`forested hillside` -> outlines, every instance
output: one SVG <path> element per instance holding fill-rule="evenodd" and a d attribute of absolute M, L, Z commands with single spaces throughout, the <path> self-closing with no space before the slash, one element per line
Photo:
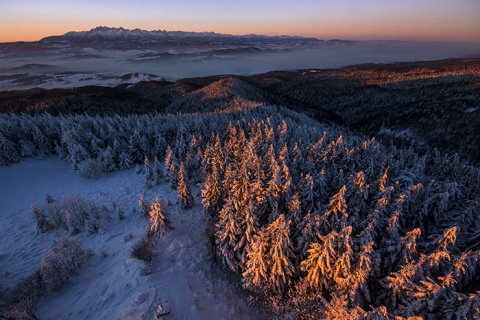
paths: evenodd
<path fill-rule="evenodd" d="M 479 258 L 480 171 L 477 167 L 466 165 L 458 155 L 446 155 L 433 148 L 420 155 L 412 148 L 383 143 L 363 135 L 355 134 L 340 125 L 323 123 L 286 108 L 246 103 L 216 112 L 175 115 L 146 114 L 118 116 L 0 114 L 0 165 L 7 165 L 26 157 L 56 155 L 68 162 L 76 172 L 90 178 L 109 172 L 146 164 L 154 159 L 165 164 L 165 175 L 171 186 L 178 189 L 182 206 L 189 207 L 188 183 L 200 183 L 203 209 L 210 218 L 209 236 L 212 248 L 212 263 L 222 264 L 227 272 L 236 273 L 242 286 L 251 296 L 251 302 L 264 308 L 274 317 L 307 319 L 326 318 L 363 319 L 389 319 L 419 316 L 429 319 L 447 318 L 460 319 L 478 317 L 480 313 Z M 230 88 L 240 84 L 235 81 L 227 81 L 224 85 Z M 218 96 L 210 84 L 213 99 Z"/>
<path fill-rule="evenodd" d="M 480 59 L 454 59 L 437 61 L 358 66 L 328 70 L 304 70 L 280 71 L 246 77 L 236 76 L 218 76 L 184 79 L 175 82 L 155 81 L 121 85 L 114 88 L 100 87 L 87 87 L 68 89 L 14 91 L 0 92 L 0 113 L 12 112 L 32 114 L 48 113 L 55 116 L 60 114 L 117 115 L 168 113 L 217 112 L 221 110 L 238 110 L 261 105 L 280 105 L 307 114 L 320 121 L 333 122 L 378 139 L 395 140 L 396 145 L 413 146 L 419 154 L 435 148 L 450 154 L 459 153 L 464 160 L 477 165 L 480 161 L 480 79 Z"/>

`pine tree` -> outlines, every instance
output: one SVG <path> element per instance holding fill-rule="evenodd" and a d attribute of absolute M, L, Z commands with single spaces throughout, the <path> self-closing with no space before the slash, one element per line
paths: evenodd
<path fill-rule="evenodd" d="M 176 163 L 174 158 L 172 149 L 171 149 L 169 145 L 167 148 L 167 152 L 165 160 L 166 176 L 169 182 L 169 184 L 172 189 L 176 189 L 178 185 L 178 171 Z"/>
<path fill-rule="evenodd" d="M 281 214 L 278 219 L 268 226 L 267 231 L 267 235 L 271 240 L 271 245 L 269 249 L 269 256 L 271 260 L 270 282 L 273 284 L 274 291 L 278 293 L 284 292 L 291 279 L 294 274 L 294 268 L 291 261 L 294 256 L 292 244 L 290 238 L 290 221 L 285 220 L 285 215 Z"/>
<path fill-rule="evenodd" d="M 378 181 L 378 191 L 381 193 L 385 192 L 388 176 L 388 172 L 389 168 L 387 167 L 384 171 L 382 175 Z"/>
<path fill-rule="evenodd" d="M 128 169 L 132 167 L 133 166 L 133 162 L 129 153 L 124 151 L 121 151 L 119 155 L 119 168 L 122 169 Z"/>
<path fill-rule="evenodd" d="M 368 202 L 368 193 L 369 185 L 365 181 L 365 177 L 363 171 L 358 171 L 355 177 L 348 186 L 346 192 L 348 200 L 348 207 L 351 208 L 351 215 L 364 219 L 366 216 L 368 209 L 367 200 Z"/>
<path fill-rule="evenodd" d="M 145 154 L 144 159 L 145 177 L 147 186 L 150 187 L 153 185 L 154 177 L 154 172 L 150 164 L 150 162 L 147 155 L 146 156 Z"/>
<path fill-rule="evenodd" d="M 192 208 L 193 206 L 193 201 L 194 201 L 188 180 L 187 174 L 185 171 L 183 161 L 180 166 L 179 172 L 178 175 L 178 185 L 177 187 L 178 197 L 181 203 L 181 207 L 184 209 Z"/>
<path fill-rule="evenodd" d="M 160 184 L 164 177 L 163 169 L 162 168 L 162 164 L 158 159 L 158 157 L 155 157 L 154 161 L 153 176 L 153 181 L 155 185 L 156 185 Z"/>
<path fill-rule="evenodd" d="M 147 217 L 149 214 L 150 209 L 150 205 L 149 203 L 145 201 L 143 193 L 142 195 L 141 193 L 138 202 L 138 204 L 140 208 L 141 214 L 143 217 Z"/>
<path fill-rule="evenodd" d="M 223 261 L 226 266 L 235 271 L 239 270 L 239 260 L 236 254 L 235 249 L 238 243 L 239 225 L 238 217 L 234 208 L 233 199 L 228 197 L 219 214 L 219 219 L 215 226 L 216 230 L 215 237 L 216 241 L 216 245 L 221 255 Z"/>
<path fill-rule="evenodd" d="M 313 288 L 317 288 L 323 291 L 344 293 L 349 291 L 353 283 L 353 277 L 355 274 L 352 269 L 352 263 L 355 259 L 354 253 L 352 247 L 351 234 L 352 230 L 352 226 L 346 226 L 339 233 L 333 230 L 325 236 L 320 236 L 320 243 L 312 243 L 309 250 L 307 251 L 308 255 L 307 259 L 301 262 L 302 270 L 307 272 L 306 280 Z"/>
<path fill-rule="evenodd" d="M 265 229 L 262 229 L 255 237 L 247 254 L 246 269 L 242 274 L 243 278 L 242 280 L 244 288 L 252 290 L 257 290 L 259 291 L 267 288 L 268 284 L 269 263 L 267 253 L 268 239 L 267 234 Z"/>
<path fill-rule="evenodd" d="M 251 246 L 254 240 L 254 236 L 258 233 L 258 225 L 257 212 L 258 210 L 254 201 L 250 200 L 238 211 L 239 219 L 239 239 L 234 249 L 238 258 L 240 267 L 243 269 L 245 269 L 247 258 L 247 253 L 251 251 Z"/>
<path fill-rule="evenodd" d="M 303 216 L 301 207 L 300 196 L 296 192 L 291 198 L 289 203 L 288 204 L 288 217 L 287 215 L 288 220 L 292 221 L 293 227 L 293 228 L 297 228 L 301 221 Z"/>
<path fill-rule="evenodd" d="M 145 137 L 140 135 L 139 131 L 136 130 L 133 135 L 130 136 L 129 141 L 129 152 L 131 156 L 133 164 L 134 163 L 141 163 L 141 162 L 144 158 L 145 154 L 147 153 L 147 149 L 145 141 Z"/>
<path fill-rule="evenodd" d="M 334 197 L 333 195 L 330 201 L 328 210 L 325 212 L 325 216 L 327 223 L 328 221 L 328 226 L 324 225 L 322 229 L 325 232 L 330 229 L 334 229 L 338 230 L 342 227 L 346 225 L 346 220 L 348 217 L 347 210 L 347 206 L 345 198 L 345 194 L 346 188 L 344 185 Z"/>
<path fill-rule="evenodd" d="M 150 237 L 160 237 L 164 235 L 169 227 L 168 212 L 165 205 L 163 204 L 157 196 L 151 204 L 149 212 L 149 217 L 150 225 L 148 228 L 147 232 Z"/>
<path fill-rule="evenodd" d="M 222 193 L 223 195 L 221 178 L 216 167 L 212 167 L 211 173 L 206 176 L 206 180 L 203 188 L 201 192 L 202 198 L 202 204 L 206 213 L 210 215 L 212 218 L 217 216 L 223 204 Z"/>
<path fill-rule="evenodd" d="M 314 179 L 311 175 L 307 173 L 307 174 L 301 176 L 300 181 L 298 188 L 301 203 L 302 207 L 302 211 L 307 212 L 307 211 L 314 212 L 316 208 L 316 203 L 318 200 L 319 194 L 315 187 Z"/>
<path fill-rule="evenodd" d="M 102 154 L 102 160 L 103 170 L 106 172 L 112 172 L 116 170 L 117 166 L 115 162 L 115 154 L 113 149 L 109 144 Z"/>
<path fill-rule="evenodd" d="M 290 175 L 289 169 L 286 161 L 282 161 L 282 170 L 280 175 L 281 187 L 281 191 L 279 201 L 279 207 L 280 211 L 284 212 L 289 208 L 287 208 L 289 201 L 290 201 L 293 190 L 292 183 L 292 179 Z"/>
<path fill-rule="evenodd" d="M 337 252 L 335 242 L 338 237 L 338 233 L 334 230 L 325 236 L 320 236 L 320 243 L 314 242 L 310 244 L 310 248 L 306 251 L 308 255 L 307 259 L 301 262 L 302 270 L 307 273 L 306 280 L 309 286 L 320 289 L 322 292 L 333 287 L 334 266 L 337 256 Z"/>
<path fill-rule="evenodd" d="M 281 294 L 285 291 L 294 273 L 294 268 L 291 260 L 294 256 L 290 237 L 289 226 L 290 222 L 285 220 L 285 216 L 282 214 L 272 223 L 267 228 L 263 228 L 252 243 L 250 252 L 247 254 L 246 270 L 243 274 L 244 287 L 257 291 L 266 289 L 274 293 Z"/>
<path fill-rule="evenodd" d="M 267 177 L 271 177 L 267 182 L 267 190 L 269 209 L 268 207 L 269 215 L 269 221 L 271 222 L 277 219 L 280 214 L 281 206 L 280 198 L 282 194 L 282 184 L 281 169 L 277 162 L 273 152 L 273 148 L 271 145 L 268 156 L 270 157 L 269 162 L 269 166 L 267 172 Z"/>

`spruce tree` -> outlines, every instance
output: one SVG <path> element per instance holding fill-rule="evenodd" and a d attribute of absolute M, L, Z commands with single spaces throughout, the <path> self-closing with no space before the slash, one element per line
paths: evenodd
<path fill-rule="evenodd" d="M 181 207 L 184 209 L 192 208 L 194 199 L 193 198 L 188 179 L 187 174 L 185 170 L 183 162 L 182 162 L 180 166 L 179 172 L 178 175 L 178 185 L 177 187 L 178 197 L 181 203 Z"/>
<path fill-rule="evenodd" d="M 216 167 L 212 167 L 211 173 L 206 176 L 206 180 L 203 188 L 201 192 L 202 198 L 202 204 L 206 213 L 210 215 L 212 218 L 217 216 L 221 208 L 223 203 L 222 194 L 222 185 L 221 178 L 218 171 Z"/>
<path fill-rule="evenodd" d="M 138 202 L 139 207 L 141 212 L 141 214 L 143 217 L 147 217 L 149 215 L 150 205 L 144 198 L 144 196 L 145 195 L 141 194 L 140 195 Z"/>
<path fill-rule="evenodd" d="M 286 220 L 284 215 L 282 213 L 267 229 L 267 237 L 269 237 L 271 245 L 269 249 L 269 255 L 271 260 L 270 281 L 273 286 L 273 290 L 278 293 L 283 293 L 290 282 L 295 270 L 292 263 L 294 257 L 292 244 L 290 238 L 290 221 Z"/>
<path fill-rule="evenodd" d="M 240 263 L 236 253 L 235 248 L 237 247 L 240 227 L 239 226 L 238 216 L 236 213 L 233 202 L 234 202 L 232 198 L 228 198 L 225 203 L 220 212 L 218 221 L 215 226 L 216 230 L 215 237 L 216 241 L 216 245 L 224 263 L 227 266 L 232 270 L 237 271 L 239 268 Z"/>
<path fill-rule="evenodd" d="M 158 157 L 155 157 L 154 163 L 153 174 L 153 181 L 155 185 L 159 185 L 164 177 L 163 169 L 162 168 L 162 164 L 158 159 Z"/>
<path fill-rule="evenodd" d="M 149 217 L 150 225 L 148 228 L 147 232 L 150 237 L 160 237 L 165 234 L 169 226 L 168 216 L 168 212 L 165 205 L 161 201 L 157 195 L 151 204 L 149 212 Z"/>
<path fill-rule="evenodd" d="M 169 184 L 172 189 L 176 189 L 178 185 L 178 172 L 177 165 L 175 161 L 172 149 L 171 149 L 169 145 L 167 148 L 167 152 L 165 160 L 166 176 L 169 182 Z"/>
<path fill-rule="evenodd" d="M 146 156 L 145 154 L 144 159 L 145 176 L 146 184 L 149 188 L 150 187 L 153 185 L 154 177 L 154 172 L 151 165 L 147 155 Z"/>
<path fill-rule="evenodd" d="M 267 290 L 273 293 L 280 294 L 284 293 L 294 274 L 294 268 L 291 260 L 294 258 L 292 245 L 290 238 L 289 226 L 290 222 L 285 220 L 285 216 L 282 214 L 272 223 L 267 227 L 262 229 L 253 242 L 247 257 L 246 270 L 243 274 L 244 287 L 257 291 Z"/>
<path fill-rule="evenodd" d="M 348 217 L 346 200 L 345 199 L 345 194 L 346 188 L 344 185 L 334 197 L 333 195 L 330 201 L 328 209 L 325 213 L 325 217 L 327 224 L 323 225 L 322 230 L 325 234 L 329 230 L 333 229 L 340 230 L 346 223 Z"/>
<path fill-rule="evenodd" d="M 122 169 L 128 169 L 132 167 L 133 166 L 133 162 L 131 157 L 129 153 L 124 151 L 121 151 L 119 155 L 119 168 Z"/>
<path fill-rule="evenodd" d="M 102 160 L 103 170 L 106 172 L 112 172 L 116 170 L 117 166 L 115 162 L 115 154 L 113 149 L 111 146 L 107 146 L 102 155 Z"/>
<path fill-rule="evenodd" d="M 267 255 L 268 238 L 265 229 L 262 229 L 255 238 L 247 255 L 246 268 L 242 275 L 243 287 L 255 291 L 260 291 L 268 286 L 267 280 L 268 282 L 269 263 Z"/>

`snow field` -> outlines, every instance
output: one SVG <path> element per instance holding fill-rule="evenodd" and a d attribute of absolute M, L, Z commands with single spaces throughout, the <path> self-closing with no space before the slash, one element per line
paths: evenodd
<path fill-rule="evenodd" d="M 37 309 L 40 319 L 155 319 L 157 314 L 166 314 L 161 319 L 248 319 L 253 318 L 243 296 L 234 290 L 230 283 L 212 274 L 207 238 L 205 234 L 207 220 L 201 205 L 198 186 L 192 188 L 195 199 L 193 208 L 186 210 L 180 208 L 176 191 L 169 188 L 167 183 L 146 189 L 144 176 L 135 174 L 135 169 L 113 173 L 94 180 L 86 180 L 73 173 L 66 164 L 55 158 L 41 160 L 28 159 L 18 164 L 0 168 L 0 216 L 2 220 L 0 227 L 0 284 L 11 289 L 17 282 L 38 268 L 47 248 L 51 246 L 55 238 L 69 236 L 79 239 L 83 248 L 92 250 L 94 255 L 73 283 L 41 299 Z M 43 233 L 38 233 L 30 212 L 30 205 L 43 206 L 45 193 L 56 199 L 76 195 L 108 209 L 109 218 L 101 220 L 99 232 L 90 235 L 83 231 L 76 235 L 70 235 L 68 231 L 59 228 Z M 151 203 L 156 195 L 169 206 L 171 224 L 174 229 L 168 231 L 156 244 L 156 258 L 150 275 L 144 275 L 146 266 L 144 262 L 131 257 L 131 248 L 145 234 L 146 218 L 142 218 L 138 206 L 138 197 L 143 193 L 147 201 Z M 118 204 L 125 214 L 125 219 L 119 220 L 113 208 L 113 203 Z"/>

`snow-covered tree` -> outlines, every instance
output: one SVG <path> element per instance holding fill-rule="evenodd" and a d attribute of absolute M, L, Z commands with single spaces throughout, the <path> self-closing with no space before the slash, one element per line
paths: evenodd
<path fill-rule="evenodd" d="M 205 182 L 203 188 L 201 192 L 202 198 L 202 204 L 206 213 L 212 217 L 217 216 L 223 204 L 222 194 L 223 194 L 222 188 L 222 184 L 220 175 L 216 167 L 212 167 L 211 173 L 206 176 Z"/>
<path fill-rule="evenodd" d="M 218 221 L 216 224 L 216 234 L 215 232 L 216 245 L 223 261 L 226 266 L 235 271 L 239 270 L 240 263 L 235 250 L 238 244 L 239 238 L 239 220 L 234 207 L 234 201 L 232 198 L 228 198 L 225 203 L 220 212 Z"/>
<path fill-rule="evenodd" d="M 147 233 L 150 237 L 159 237 L 163 236 L 166 232 L 169 227 L 170 229 L 168 217 L 169 214 L 166 207 L 157 196 L 151 204 L 149 212 L 149 218 L 150 224 L 148 228 Z"/>
<path fill-rule="evenodd" d="M 246 263 L 246 270 L 243 274 L 244 287 L 256 291 L 260 291 L 266 289 L 278 294 L 284 293 L 287 287 L 290 282 L 295 270 L 292 261 L 294 256 L 292 245 L 290 238 L 289 226 L 290 222 L 286 220 L 283 214 L 267 227 L 262 229 L 253 242 Z"/>
<path fill-rule="evenodd" d="M 330 228 L 334 229 L 339 230 L 346 224 L 346 220 L 348 217 L 346 200 L 345 199 L 346 186 L 344 186 L 331 198 L 328 209 L 325 213 L 325 217 L 328 224 L 323 226 L 323 231 L 325 232 Z"/>
<path fill-rule="evenodd" d="M 140 194 L 138 202 L 139 208 L 140 208 L 141 214 L 143 217 L 147 217 L 149 214 L 150 208 L 150 204 L 144 199 L 144 195 L 142 194 Z"/>
<path fill-rule="evenodd" d="M 145 155 L 144 158 L 144 162 L 145 176 L 146 184 L 151 187 L 153 185 L 154 177 L 154 171 L 151 165 L 147 155 Z"/>
<path fill-rule="evenodd" d="M 102 160 L 103 170 L 106 172 L 112 172 L 116 170 L 117 166 L 115 157 L 115 153 L 112 147 L 109 145 L 103 152 L 101 158 L 102 156 Z"/>
<path fill-rule="evenodd" d="M 178 170 L 176 161 L 174 157 L 172 149 L 168 146 L 165 160 L 166 176 L 166 177 L 169 182 L 169 184 L 172 189 L 176 189 L 178 185 Z"/>
<path fill-rule="evenodd" d="M 178 185 L 177 187 L 178 197 L 181 203 L 181 207 L 184 209 L 192 208 L 194 199 L 191 190 L 189 183 L 187 174 L 185 170 L 183 162 L 182 162 L 180 166 L 179 172 L 178 175 Z"/>

